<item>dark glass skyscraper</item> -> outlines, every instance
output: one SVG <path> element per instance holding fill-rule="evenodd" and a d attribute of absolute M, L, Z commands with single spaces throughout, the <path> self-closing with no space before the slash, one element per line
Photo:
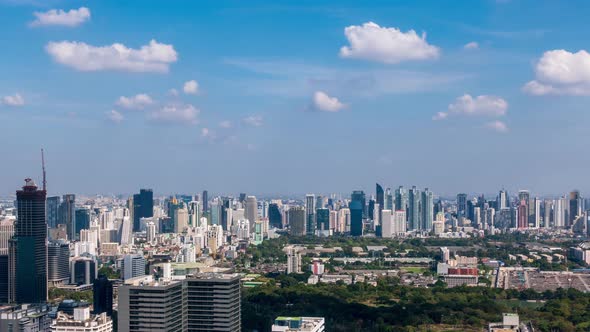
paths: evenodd
<path fill-rule="evenodd" d="M 269 223 L 270 227 L 281 228 L 283 228 L 282 219 L 282 217 L 278 204 L 274 203 L 270 203 L 268 212 L 269 216 Z"/>
<path fill-rule="evenodd" d="M 360 190 L 355 190 L 351 195 L 351 201 L 357 201 L 360 203 L 362 212 L 362 219 L 366 219 L 368 214 L 368 211 L 366 203 L 366 197 L 364 192 Z"/>
<path fill-rule="evenodd" d="M 351 226 L 350 231 L 351 236 L 363 236 L 363 211 L 362 204 L 360 200 L 352 200 L 349 205 L 350 213 Z"/>
<path fill-rule="evenodd" d="M 55 196 L 47 198 L 46 209 L 48 227 L 52 228 L 56 228 L 59 223 L 59 206 L 61 201 L 59 196 Z"/>
<path fill-rule="evenodd" d="M 45 217 L 46 199 L 46 190 L 39 190 L 34 182 L 30 179 L 26 179 L 25 186 L 17 192 L 17 220 L 15 224 L 15 235 L 10 242 L 9 293 L 12 301 L 18 303 L 41 303 L 47 301 L 47 225 Z"/>
<path fill-rule="evenodd" d="M 384 203 L 384 192 L 383 188 L 380 184 L 376 183 L 376 203 L 379 204 L 379 209 L 380 211 L 384 209 L 385 204 Z"/>
<path fill-rule="evenodd" d="M 151 189 L 141 189 L 139 194 L 135 194 L 133 197 L 133 232 L 140 232 L 140 219 L 153 217 L 153 193 Z"/>
<path fill-rule="evenodd" d="M 330 210 L 326 208 L 318 208 L 316 211 L 317 230 L 322 231 L 328 231 L 330 228 L 330 224 L 329 220 L 330 216 Z"/>
<path fill-rule="evenodd" d="M 93 306 L 94 310 L 93 313 L 99 315 L 97 314 L 105 313 L 110 316 L 112 315 L 113 301 L 113 285 L 111 281 L 109 281 L 107 277 L 101 274 L 97 279 L 94 280 L 93 289 Z"/>
<path fill-rule="evenodd" d="M 72 238 L 72 240 L 79 240 L 80 238 L 80 231 L 84 229 L 89 229 L 90 227 L 91 216 L 91 212 L 89 209 L 83 208 L 85 209 L 77 209 L 75 213 L 75 238 Z"/>
<path fill-rule="evenodd" d="M 76 237 L 75 236 L 75 195 L 71 194 L 63 195 L 63 198 L 59 208 L 59 224 L 62 224 L 66 225 L 67 231 L 67 235 L 69 240 L 74 241 Z"/>
<path fill-rule="evenodd" d="M 207 213 L 208 211 L 209 206 L 208 201 L 208 191 L 206 190 L 205 189 L 202 193 L 202 199 L 203 213 Z"/>

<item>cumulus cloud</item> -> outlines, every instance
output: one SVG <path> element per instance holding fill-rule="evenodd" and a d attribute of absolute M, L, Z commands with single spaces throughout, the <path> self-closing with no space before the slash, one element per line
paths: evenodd
<path fill-rule="evenodd" d="M 24 98 L 19 94 L 17 93 L 13 95 L 11 95 L 3 96 L 0 101 L 2 105 L 17 107 L 24 106 L 25 102 Z"/>
<path fill-rule="evenodd" d="M 160 43 L 152 39 L 149 44 L 142 46 L 138 49 L 133 49 L 119 43 L 106 46 L 94 46 L 81 42 L 62 41 L 60 42 L 49 42 L 46 46 L 46 51 L 56 62 L 80 71 L 100 71 L 107 70 L 137 72 L 154 72 L 163 73 L 168 72 L 170 64 L 177 61 L 177 53 L 172 45 Z"/>
<path fill-rule="evenodd" d="M 107 119 L 112 122 L 117 124 L 122 122 L 124 120 L 124 116 L 119 112 L 115 110 L 112 110 L 106 113 L 106 115 Z"/>
<path fill-rule="evenodd" d="M 479 49 L 479 44 L 477 42 L 473 41 L 464 45 L 463 48 L 466 50 L 475 50 Z"/>
<path fill-rule="evenodd" d="M 195 80 L 191 80 L 184 83 L 183 90 L 185 94 L 192 94 L 194 95 L 199 93 L 199 85 Z"/>
<path fill-rule="evenodd" d="M 544 53 L 535 65 L 535 79 L 527 83 L 523 86 L 523 91 L 533 95 L 547 95 L 551 94 L 572 95 L 590 95 L 590 53 L 584 50 L 573 53 L 563 50 L 552 50 Z"/>
<path fill-rule="evenodd" d="M 143 109 L 147 106 L 153 105 L 154 101 L 150 96 L 146 94 L 137 94 L 137 95 L 129 97 L 122 96 L 117 100 L 116 104 L 124 108 L 129 109 Z"/>
<path fill-rule="evenodd" d="M 413 29 L 403 33 L 399 28 L 393 28 L 381 27 L 377 24 L 372 22 L 368 22 L 360 26 L 349 26 L 345 28 L 345 35 L 350 45 L 344 46 L 340 49 L 340 56 L 344 58 L 354 58 L 392 64 L 413 60 L 425 60 L 438 58 L 440 51 L 438 47 L 428 44 L 425 32 L 420 37 Z"/>
<path fill-rule="evenodd" d="M 312 105 L 315 110 L 330 112 L 337 112 L 345 108 L 346 106 L 344 103 L 340 102 L 338 98 L 330 96 L 324 92 L 320 91 L 316 91 L 313 96 Z"/>
<path fill-rule="evenodd" d="M 503 133 L 508 131 L 508 127 L 507 126 L 504 122 L 500 121 L 491 121 L 493 122 L 489 122 L 484 126 L 487 128 L 491 130 L 493 130 L 497 132 Z"/>
<path fill-rule="evenodd" d="M 78 9 L 72 9 L 67 12 L 61 9 L 52 9 L 46 12 L 36 12 L 32 14 L 37 18 L 29 24 L 31 27 L 48 26 L 57 26 L 76 27 L 89 20 L 91 16 L 90 10 L 85 7 L 81 7 Z"/>
<path fill-rule="evenodd" d="M 439 112 L 431 118 L 435 121 L 443 120 L 447 118 L 448 117 L 448 113 L 446 112 Z"/>
<path fill-rule="evenodd" d="M 225 121 L 221 121 L 219 124 L 219 127 L 222 128 L 227 129 L 232 127 L 232 125 L 230 121 L 226 120 Z"/>
<path fill-rule="evenodd" d="M 263 125 L 263 120 L 262 116 L 258 115 L 254 115 L 246 117 L 241 121 L 248 126 L 259 127 Z"/>
<path fill-rule="evenodd" d="M 193 105 L 188 104 L 186 105 L 167 105 L 158 110 L 151 112 L 149 116 L 149 119 L 155 122 L 167 123 L 176 124 L 197 124 L 198 120 L 197 118 L 200 110 L 196 109 Z"/>
<path fill-rule="evenodd" d="M 496 96 L 486 95 L 481 95 L 474 98 L 468 94 L 458 97 L 453 103 L 448 106 L 448 114 L 480 115 L 489 116 L 502 116 L 506 114 L 508 107 L 508 103 L 502 98 Z"/>

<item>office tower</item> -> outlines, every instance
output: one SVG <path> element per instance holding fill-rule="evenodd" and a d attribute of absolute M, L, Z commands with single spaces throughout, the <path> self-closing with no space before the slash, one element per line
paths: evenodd
<path fill-rule="evenodd" d="M 315 215 L 315 205 L 316 207 L 315 199 L 315 195 L 313 194 L 307 194 L 306 197 L 305 201 L 306 235 L 315 235 L 316 226 Z"/>
<path fill-rule="evenodd" d="M 213 225 L 219 225 L 221 221 L 222 210 L 222 206 L 220 201 L 216 198 L 210 203 L 209 210 L 210 224 Z"/>
<path fill-rule="evenodd" d="M 271 332 L 325 332 L 325 319 L 322 317 L 285 317 L 281 316 L 276 318 L 273 325 L 271 327 Z"/>
<path fill-rule="evenodd" d="M 374 199 L 370 199 L 368 205 L 368 212 L 367 218 L 373 220 L 374 218 L 375 212 L 375 208 L 376 202 Z"/>
<path fill-rule="evenodd" d="M 467 194 L 463 193 L 461 193 L 457 195 L 457 215 L 460 216 L 466 216 L 467 214 Z"/>
<path fill-rule="evenodd" d="M 434 214 L 435 218 L 438 213 L 442 213 L 444 216 L 444 212 L 445 214 L 444 206 L 441 200 L 439 199 L 434 205 Z"/>
<path fill-rule="evenodd" d="M 384 199 L 384 204 L 383 209 L 391 210 L 392 211 L 395 209 L 394 204 L 394 198 L 393 196 L 390 188 L 387 188 L 385 192 Z"/>
<path fill-rule="evenodd" d="M 140 232 L 140 218 L 149 218 L 153 217 L 153 191 L 150 189 L 140 189 L 140 193 L 133 195 L 133 206 L 129 208 L 133 210 L 133 232 Z"/>
<path fill-rule="evenodd" d="M 350 226 L 351 222 L 350 215 L 350 209 L 346 208 L 341 208 L 338 212 L 336 231 L 337 232 L 342 233 L 346 233 L 350 232 Z"/>
<path fill-rule="evenodd" d="M 541 220 L 541 201 L 539 198 L 535 198 L 531 201 L 534 203 L 530 206 L 532 213 L 532 223 L 534 228 L 539 228 L 541 224 L 540 222 Z"/>
<path fill-rule="evenodd" d="M 152 276 L 144 276 L 125 280 L 124 284 L 118 287 L 118 332 L 130 332 L 134 331 L 151 332 L 183 332 L 187 331 L 187 299 L 186 284 L 182 281 L 170 281 L 166 280 L 158 281 L 154 281 Z"/>
<path fill-rule="evenodd" d="M 0 253 L 0 304 L 9 303 L 10 298 L 9 297 L 9 257 L 7 252 L 5 253 Z"/>
<path fill-rule="evenodd" d="M 227 197 L 223 197 L 221 200 L 221 216 L 220 220 L 221 220 L 220 224 L 225 230 L 229 230 L 231 225 L 231 218 L 233 203 L 233 198 Z"/>
<path fill-rule="evenodd" d="M 306 234 L 306 222 L 305 209 L 302 207 L 296 206 L 290 208 L 287 213 L 288 217 L 289 227 L 289 234 L 296 236 L 302 236 Z"/>
<path fill-rule="evenodd" d="M 247 194 L 245 193 L 240 193 L 239 196 L 239 202 L 243 204 L 246 200 Z"/>
<path fill-rule="evenodd" d="M 385 238 L 389 238 L 393 237 L 394 233 L 394 227 L 393 222 L 392 211 L 388 209 L 384 209 L 385 210 L 382 210 L 381 218 L 382 216 L 381 224 L 382 228 L 381 229 L 381 236 Z"/>
<path fill-rule="evenodd" d="M 583 200 L 581 196 L 579 191 L 575 190 L 569 193 L 569 218 L 567 227 L 572 225 L 574 220 L 576 220 L 578 216 L 582 215 L 582 210 Z"/>
<path fill-rule="evenodd" d="M 316 210 L 317 232 L 323 235 L 329 235 L 329 233 L 325 234 L 330 230 L 330 222 L 329 224 L 330 216 L 330 210 L 326 208 L 320 208 Z"/>
<path fill-rule="evenodd" d="M 420 213 L 421 199 L 421 194 L 419 190 L 414 185 L 408 192 L 408 224 L 409 230 L 421 230 L 421 217 Z"/>
<path fill-rule="evenodd" d="M 286 251 L 287 255 L 287 272 L 288 274 L 295 273 L 301 273 L 301 261 L 302 263 L 301 255 L 298 248 L 293 246 L 288 246 L 283 249 Z"/>
<path fill-rule="evenodd" d="M 315 200 L 315 207 L 316 211 L 318 209 L 324 208 L 324 198 L 320 195 L 318 195 Z"/>
<path fill-rule="evenodd" d="M 519 208 L 521 204 L 524 200 L 526 211 L 527 218 L 530 214 L 529 209 L 530 211 L 530 205 L 529 207 L 530 201 L 530 192 L 527 190 L 520 190 L 518 194 L 518 198 L 519 206 L 518 204 Z M 527 219 L 527 224 L 528 224 L 528 220 Z"/>
<path fill-rule="evenodd" d="M 246 219 L 248 219 L 250 223 L 250 231 L 254 233 L 255 227 L 255 223 L 258 218 L 257 219 L 258 213 L 258 207 L 257 200 L 255 196 L 247 196 L 245 204 L 245 215 Z"/>
<path fill-rule="evenodd" d="M 80 231 L 84 229 L 89 229 L 90 227 L 91 215 L 91 211 L 88 209 L 83 208 L 85 209 L 76 209 L 75 212 L 75 226 L 74 231 L 73 238 L 71 238 L 72 241 L 76 240 L 80 240 Z"/>
<path fill-rule="evenodd" d="M 174 215 L 173 219 L 174 223 L 174 232 L 177 233 L 182 233 L 188 226 L 189 217 L 188 215 L 188 211 L 186 207 L 183 202 L 181 202 L 181 206 L 175 209 L 174 211 Z"/>
<path fill-rule="evenodd" d="M 70 252 L 68 243 L 62 240 L 63 241 L 50 242 L 48 245 L 48 254 L 47 258 L 48 262 L 48 274 L 47 278 L 49 283 L 54 286 L 67 283 L 70 277 L 69 264 Z"/>
<path fill-rule="evenodd" d="M 501 190 L 498 195 L 497 198 L 497 203 L 496 203 L 498 211 L 499 210 L 504 209 L 509 207 L 509 201 L 507 192 L 505 190 Z"/>
<path fill-rule="evenodd" d="M 124 256 L 121 269 L 122 271 L 122 278 L 125 280 L 137 277 L 144 276 L 145 274 L 145 270 L 146 262 L 143 256 L 138 254 L 129 254 Z"/>
<path fill-rule="evenodd" d="M 350 236 L 363 236 L 363 212 L 362 201 L 352 199 L 349 205 L 350 213 Z"/>
<path fill-rule="evenodd" d="M 62 224 L 66 225 L 68 239 L 73 242 L 76 238 L 75 233 L 75 194 L 67 194 L 62 196 L 63 198 L 59 208 L 59 224 Z"/>
<path fill-rule="evenodd" d="M 14 221 L 9 219 L 0 220 L 0 255 L 5 254 L 3 255 L 8 255 L 9 243 L 13 236 L 15 231 L 14 228 Z"/>
<path fill-rule="evenodd" d="M 52 228 L 56 228 L 59 223 L 59 208 L 61 201 L 59 196 L 53 196 L 47 198 L 46 209 L 46 211 L 48 227 Z"/>
<path fill-rule="evenodd" d="M 543 203 L 543 221 L 542 225 L 544 228 L 548 228 L 552 226 L 552 222 L 551 217 L 553 213 L 553 207 L 554 201 L 552 200 L 545 200 Z"/>
<path fill-rule="evenodd" d="M 366 202 L 366 197 L 364 192 L 360 190 L 356 190 L 352 192 L 351 197 L 351 201 L 356 201 L 360 204 L 362 212 L 362 220 L 366 220 L 368 217 L 368 210 Z"/>
<path fill-rule="evenodd" d="M 101 274 L 94 282 L 93 287 L 93 313 L 99 315 L 97 314 L 105 313 L 109 316 L 112 316 L 113 308 L 113 285 L 111 281 L 109 281 L 107 277 Z"/>
<path fill-rule="evenodd" d="M 432 223 L 434 220 L 434 211 L 433 194 L 427 187 L 422 193 L 421 203 L 422 225 L 422 229 L 426 231 L 432 231 Z"/>
<path fill-rule="evenodd" d="M 481 221 L 482 223 L 481 216 L 481 209 L 479 206 L 475 206 L 473 209 L 472 226 L 473 226 L 477 228 L 482 229 L 482 228 Z"/>
<path fill-rule="evenodd" d="M 269 218 L 269 223 L 270 227 L 277 228 L 283 228 L 282 217 L 278 204 L 274 203 L 270 203 L 269 206 L 268 212 Z"/>
<path fill-rule="evenodd" d="M 92 284 L 96 278 L 97 272 L 97 267 L 96 262 L 92 259 L 85 257 L 80 257 L 75 259 L 70 262 L 70 283 L 77 285 L 88 285 Z"/>
<path fill-rule="evenodd" d="M 15 224 L 15 234 L 9 245 L 9 296 L 13 303 L 42 303 L 47 301 L 47 226 L 45 218 L 46 190 L 39 190 L 31 179 L 26 179 L 25 186 L 17 192 L 17 220 Z"/>
<path fill-rule="evenodd" d="M 484 225 L 485 229 L 493 229 L 495 224 L 495 218 L 496 210 L 493 208 L 488 208 L 484 210 L 484 216 L 483 214 L 484 220 Z"/>
<path fill-rule="evenodd" d="M 520 229 L 528 228 L 528 208 L 527 204 L 525 200 L 521 200 L 517 210 L 518 218 L 518 223 L 517 227 Z"/>
<path fill-rule="evenodd" d="M 565 227 L 565 213 L 566 199 L 562 197 L 554 201 L 553 215 L 553 219 L 554 223 L 553 226 L 556 227 L 560 228 Z"/>
<path fill-rule="evenodd" d="M 208 211 L 209 204 L 208 203 L 208 194 L 207 190 L 204 190 L 202 193 L 202 199 L 203 213 L 207 213 Z"/>
<path fill-rule="evenodd" d="M 376 183 L 376 204 L 379 204 L 379 208 L 380 206 L 379 212 L 382 210 L 385 205 L 385 196 L 383 188 L 379 183 Z"/>
<path fill-rule="evenodd" d="M 397 190 L 396 188 L 395 195 L 395 205 L 394 203 L 395 210 L 407 210 L 408 205 L 407 201 L 408 195 L 407 197 L 407 192 L 403 186 L 399 186 Z"/>
<path fill-rule="evenodd" d="M 226 332 L 237 332 L 241 331 L 241 301 L 240 276 L 236 274 L 221 274 L 206 273 L 189 276 L 185 279 L 187 298 L 187 323 L 189 332 L 207 332 L 211 331 Z"/>
<path fill-rule="evenodd" d="M 195 227 L 199 225 L 200 218 L 202 217 L 202 212 L 201 203 L 198 201 L 191 201 L 188 205 L 189 222 L 190 226 Z"/>

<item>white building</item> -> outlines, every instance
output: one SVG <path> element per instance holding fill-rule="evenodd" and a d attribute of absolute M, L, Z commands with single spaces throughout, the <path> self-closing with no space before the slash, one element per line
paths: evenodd
<path fill-rule="evenodd" d="M 57 318 L 51 323 L 51 332 L 113 332 L 113 323 L 110 317 L 109 317 L 104 313 L 96 316 L 90 315 L 90 311 L 88 307 L 83 308 L 75 308 L 73 317 L 60 312 L 58 314 Z"/>
<path fill-rule="evenodd" d="M 272 332 L 325 332 L 325 319 L 322 317 L 277 317 L 271 329 Z"/>
<path fill-rule="evenodd" d="M 287 273 L 301 273 L 301 254 L 299 253 L 299 249 L 293 246 L 289 246 L 284 249 L 286 251 L 287 255 Z"/>

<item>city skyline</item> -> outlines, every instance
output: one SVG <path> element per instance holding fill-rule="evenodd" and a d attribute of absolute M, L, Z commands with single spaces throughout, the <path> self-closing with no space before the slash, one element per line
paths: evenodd
<path fill-rule="evenodd" d="M 578 0 L 574 12 L 570 3 L 486 0 L 457 2 L 457 12 L 443 3 L 420 4 L 377 1 L 361 4 L 350 1 L 327 2 L 319 6 L 306 2 L 269 5 L 257 0 L 247 6 L 235 1 L 161 6 L 157 4 L 125 6 L 108 1 L 96 3 L 51 1 L 45 2 L 1 0 L 5 28 L 0 34 L 7 45 L 0 68 L 5 78 L 0 84 L 0 121 L 6 125 L 0 136 L 6 143 L 4 153 L 10 160 L 0 165 L 0 194 L 10 194 L 23 177 L 38 174 L 36 150 L 44 146 L 55 192 L 130 192 L 141 186 L 160 188 L 161 192 L 189 192 L 191 188 L 206 188 L 213 192 L 249 190 L 264 193 L 347 192 L 350 188 L 369 189 L 371 182 L 415 184 L 442 193 L 529 189 L 540 194 L 590 189 L 574 175 L 584 173 L 590 157 L 583 152 L 590 115 L 584 110 L 589 80 L 585 73 L 586 45 L 576 31 L 583 30 L 590 5 Z M 556 64 L 582 74 L 573 78 L 549 65 Z M 125 60 L 118 59 L 117 43 L 132 55 Z M 370 48 L 370 40 L 384 41 L 383 48 Z M 553 16 L 555 12 L 568 12 L 568 21 Z M 25 123 L 35 134 L 20 134 Z M 410 44 L 399 43 L 400 36 L 407 36 Z M 531 14 L 521 16 L 523 7 Z"/>

